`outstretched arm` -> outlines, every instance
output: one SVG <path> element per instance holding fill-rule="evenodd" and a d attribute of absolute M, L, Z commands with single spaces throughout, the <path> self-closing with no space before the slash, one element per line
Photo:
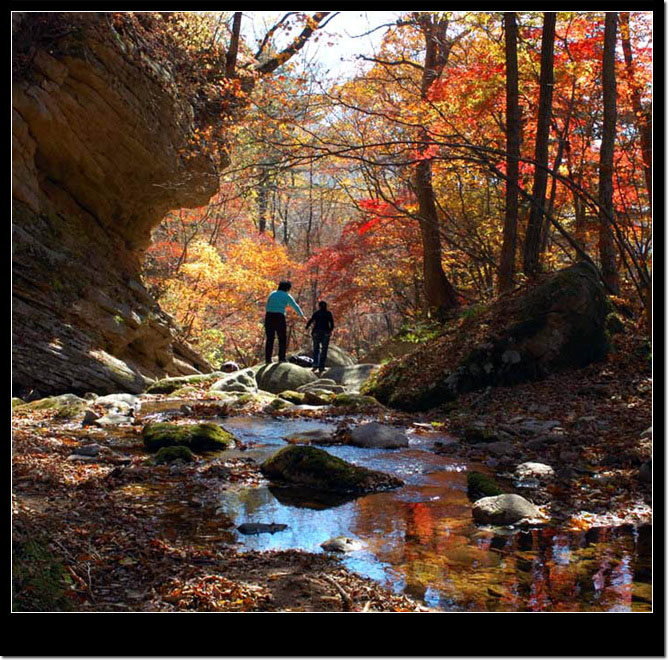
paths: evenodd
<path fill-rule="evenodd" d="M 288 296 L 288 303 L 297 313 L 297 314 L 303 318 L 306 318 L 297 302 L 295 300 L 289 293 Z"/>

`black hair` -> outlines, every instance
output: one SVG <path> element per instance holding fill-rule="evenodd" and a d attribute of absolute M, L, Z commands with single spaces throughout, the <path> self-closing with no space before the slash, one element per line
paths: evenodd
<path fill-rule="evenodd" d="M 327 308 L 327 304 L 325 301 L 321 301 L 318 303 L 320 308 L 324 310 L 325 309 Z"/>
<path fill-rule="evenodd" d="M 288 291 L 291 289 L 292 285 L 290 281 L 280 281 L 278 285 L 278 290 L 284 291 Z"/>

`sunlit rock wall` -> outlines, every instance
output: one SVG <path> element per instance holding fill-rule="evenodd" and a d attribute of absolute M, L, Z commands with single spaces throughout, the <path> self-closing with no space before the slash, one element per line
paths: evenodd
<path fill-rule="evenodd" d="M 137 54 L 114 33 L 105 14 L 91 13 L 70 15 L 74 30 L 46 45 L 29 45 L 31 14 L 13 14 L 13 37 L 31 59 L 25 73 L 14 77 L 12 103 L 13 162 L 13 309 L 13 394 L 25 396 L 32 389 L 39 393 L 141 391 L 152 378 L 211 370 L 209 365 L 188 347 L 175 339 L 173 321 L 153 301 L 140 281 L 140 266 L 153 229 L 170 209 L 205 205 L 217 189 L 216 167 L 206 156 L 183 157 L 193 125 L 193 111 L 187 99 L 179 98 L 165 63 L 137 62 Z"/>

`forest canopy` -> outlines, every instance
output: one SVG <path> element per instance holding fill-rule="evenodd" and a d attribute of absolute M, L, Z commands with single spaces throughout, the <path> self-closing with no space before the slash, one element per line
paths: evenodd
<path fill-rule="evenodd" d="M 327 72 L 307 44 L 336 52 L 341 36 L 335 32 L 342 13 L 278 14 L 268 19 L 262 36 L 254 40 L 246 27 L 261 20 L 254 13 L 196 12 L 151 15 L 152 29 L 174 30 L 180 44 L 232 103 L 209 105 L 194 138 L 197 148 L 228 156 L 230 165 L 220 170 L 219 192 L 207 207 L 172 212 L 155 231 L 145 264 L 145 280 L 164 308 L 177 319 L 184 337 L 214 362 L 231 358 L 249 365 L 259 356 L 262 340 L 261 321 L 265 297 L 280 279 L 292 279 L 295 296 L 308 313 L 324 298 L 338 316 L 337 341 L 360 358 L 375 345 L 403 330 L 405 337 L 423 333 L 454 310 L 486 301 L 544 274 L 584 259 L 595 265 L 616 305 L 639 318 L 651 320 L 651 192 L 652 12 L 558 12 L 403 12 L 375 28 L 377 49 L 340 53 L 346 62 Z M 145 14 L 123 13 L 118 20 L 150 20 Z"/>

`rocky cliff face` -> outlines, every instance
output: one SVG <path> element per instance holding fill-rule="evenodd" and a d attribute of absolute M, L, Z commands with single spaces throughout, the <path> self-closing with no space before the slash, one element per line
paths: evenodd
<path fill-rule="evenodd" d="M 216 165 L 204 155 L 184 157 L 194 118 L 193 107 L 177 91 L 166 64 L 146 60 L 138 67 L 138 55 L 112 28 L 104 13 L 69 14 L 69 28 L 49 39 L 30 44 L 30 14 L 13 15 L 14 52 L 30 62 L 24 73 L 14 78 L 12 102 L 13 164 L 13 383 L 15 396 L 37 389 L 39 393 L 141 391 L 152 378 L 211 370 L 209 365 L 184 344 L 175 340 L 172 320 L 153 301 L 140 281 L 140 266 L 153 229 L 170 209 L 205 205 L 217 189 Z"/>

